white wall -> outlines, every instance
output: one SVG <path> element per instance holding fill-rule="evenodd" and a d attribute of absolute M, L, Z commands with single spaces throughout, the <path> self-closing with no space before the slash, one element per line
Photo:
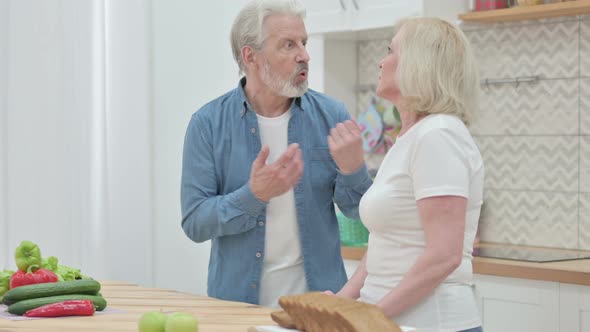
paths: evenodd
<path fill-rule="evenodd" d="M 191 0 L 153 0 L 154 62 L 154 110 L 155 210 L 156 221 L 155 230 L 155 284 L 160 287 L 172 288 L 205 295 L 210 243 L 196 244 L 186 237 L 181 228 L 180 199 L 180 183 L 183 139 L 191 114 L 207 102 L 236 87 L 239 79 L 238 70 L 231 55 L 229 33 L 233 19 L 246 0 L 211 1 L 206 3 Z"/>
<path fill-rule="evenodd" d="M 106 116 L 108 203 L 108 236 L 110 277 L 117 280 L 129 280 L 148 285 L 152 283 L 153 259 L 153 165 L 153 138 L 151 97 L 152 91 L 151 48 L 151 8 L 150 1 L 138 0 L 105 0 L 105 26 Z"/>
<path fill-rule="evenodd" d="M 309 88 L 320 92 L 324 92 L 325 88 L 325 79 L 324 75 L 325 59 L 325 50 L 324 46 L 325 44 L 323 36 L 316 35 L 309 37 L 308 42 L 306 48 L 310 57 L 309 66 Z"/>
<path fill-rule="evenodd" d="M 325 93 L 342 101 L 353 116 L 357 115 L 355 111 L 357 107 L 356 91 L 358 79 L 358 74 L 356 68 L 358 64 L 357 55 L 357 42 L 353 40 L 326 40 L 324 53 L 325 57 L 324 75 Z"/>
<path fill-rule="evenodd" d="M 7 45 L 8 29 L 9 24 L 8 19 L 8 2 L 4 1 L 0 1 L 0 269 L 8 266 L 9 257 L 8 250 L 8 230 L 6 220 L 5 195 L 5 169 L 4 165 L 5 155 L 6 128 L 5 124 L 6 106 L 6 80 L 7 68 L 7 62 L 6 58 L 7 52 L 7 47 L 1 47 Z"/>
<path fill-rule="evenodd" d="M 93 261 L 98 251 L 87 250 L 83 245 L 90 236 L 88 223 L 93 219 L 88 215 L 93 203 L 89 193 L 91 189 L 86 176 L 91 163 L 86 153 L 86 145 L 92 135 L 89 118 L 93 105 L 87 97 L 91 90 L 92 58 L 82 50 L 89 47 L 87 39 L 80 38 L 92 30 L 92 2 L 59 1 L 30 1 L 2 1 L 6 33 L 1 45 L 5 55 L 0 66 L 6 70 L 0 77 L 5 95 L 3 112 L 2 145 L 4 152 L 0 157 L 4 176 L 3 191 L 4 195 L 3 214 L 5 221 L 2 264 L 14 268 L 13 252 L 20 241 L 26 239 L 38 242 L 43 250 L 44 255 L 55 255 L 63 259 L 66 264 L 81 266 L 83 261 Z M 86 269 L 98 275 L 101 270 L 97 265 Z"/>
<path fill-rule="evenodd" d="M 149 15 L 149 1 L 79 0 L 3 0 L 0 45 L 0 67 L 4 71 L 0 77 L 0 89 L 3 93 L 0 151 L 2 207 L 1 215 L 2 265 L 14 268 L 13 251 L 22 240 L 32 240 L 40 245 L 43 256 L 55 255 L 65 264 L 81 268 L 83 272 L 100 279 L 115 279 L 147 284 L 152 283 L 152 179 L 150 82 Z"/>

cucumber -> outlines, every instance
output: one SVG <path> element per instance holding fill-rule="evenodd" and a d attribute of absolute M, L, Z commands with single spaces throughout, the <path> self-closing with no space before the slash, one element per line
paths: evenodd
<path fill-rule="evenodd" d="M 100 290 L 100 283 L 94 280 L 71 280 L 73 281 L 54 282 L 29 285 L 17 287 L 10 290 L 4 294 L 3 303 L 7 305 L 10 305 L 23 300 L 61 295 L 76 294 L 96 295 Z"/>
<path fill-rule="evenodd" d="M 106 300 L 101 296 L 94 295 L 72 294 L 67 295 L 63 295 L 38 298 L 23 300 L 15 303 L 9 306 L 8 307 L 7 311 L 12 314 L 19 315 L 24 315 L 27 311 L 49 304 L 71 300 L 91 300 L 93 303 L 97 311 L 101 311 L 105 309 L 107 305 Z"/>

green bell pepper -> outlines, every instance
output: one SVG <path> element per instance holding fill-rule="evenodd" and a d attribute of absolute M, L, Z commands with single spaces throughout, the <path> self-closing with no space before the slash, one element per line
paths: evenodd
<path fill-rule="evenodd" d="M 41 267 L 42 259 L 40 248 L 34 243 L 30 241 L 22 241 L 16 249 L 15 254 L 15 259 L 18 269 L 26 273 L 30 266 L 36 265 L 38 269 Z"/>

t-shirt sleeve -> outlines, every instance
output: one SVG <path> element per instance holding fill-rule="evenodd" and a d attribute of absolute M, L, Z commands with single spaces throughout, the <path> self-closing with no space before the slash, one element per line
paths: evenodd
<path fill-rule="evenodd" d="M 461 148 L 461 143 L 458 137 L 452 133 L 449 129 L 438 129 L 431 130 L 417 140 L 411 161 L 410 168 L 413 183 L 413 187 L 416 200 L 428 197 L 449 195 L 456 196 L 469 197 L 469 188 L 470 170 L 468 158 L 464 149 Z"/>

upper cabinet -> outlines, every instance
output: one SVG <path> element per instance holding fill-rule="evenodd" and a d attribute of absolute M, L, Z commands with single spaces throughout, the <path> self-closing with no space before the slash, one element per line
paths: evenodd
<path fill-rule="evenodd" d="M 423 1 L 409 0 L 350 0 L 357 4 L 351 9 L 354 9 L 354 19 L 352 19 L 352 30 L 363 30 L 391 26 L 401 18 L 409 16 L 420 16 L 423 14 L 422 5 Z"/>
<path fill-rule="evenodd" d="M 469 10 L 469 0 L 448 0 L 444 1 L 436 0 L 325 0 L 321 1 L 315 0 L 301 0 L 307 10 L 307 17 L 306 24 L 309 34 L 315 34 L 335 32 L 357 31 L 391 26 L 399 19 L 410 16 L 436 16 L 455 22 L 458 14 Z"/>
<path fill-rule="evenodd" d="M 307 12 L 306 27 L 309 34 L 322 33 L 326 32 L 341 31 L 346 27 L 350 27 L 350 20 L 352 11 L 349 7 L 350 5 L 347 0 L 324 0 L 320 1 L 316 0 L 302 0 Z"/>

